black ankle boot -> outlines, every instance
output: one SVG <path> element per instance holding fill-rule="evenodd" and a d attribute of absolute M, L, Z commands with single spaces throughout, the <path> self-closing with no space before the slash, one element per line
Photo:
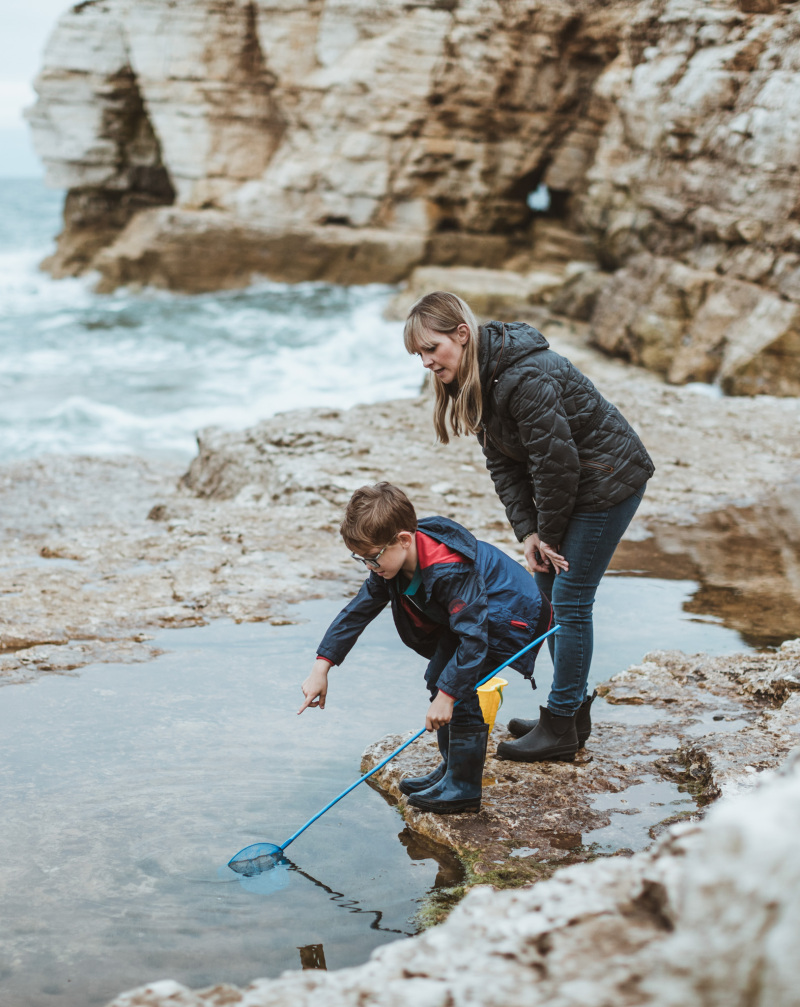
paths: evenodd
<path fill-rule="evenodd" d="M 567 717 L 556 715 L 545 707 L 540 707 L 540 717 L 535 728 L 522 738 L 511 742 L 503 742 L 499 745 L 496 753 L 498 758 L 525 762 L 548 761 L 572 761 L 578 749 L 578 741 L 575 723 L 576 714 Z"/>
<path fill-rule="evenodd" d="M 594 690 L 591 696 L 586 698 L 578 709 L 576 716 L 576 729 L 579 749 L 583 748 L 591 733 L 591 706 L 598 693 Z M 507 725 L 509 732 L 516 738 L 521 738 L 534 729 L 538 725 L 538 720 L 529 720 L 518 718 L 512 718 Z"/>
<path fill-rule="evenodd" d="M 442 760 L 437 767 L 425 776 L 404 778 L 399 785 L 400 791 L 407 796 L 425 790 L 442 779 L 445 774 L 447 767 L 450 724 L 438 729 L 437 734 L 438 745 Z"/>
<path fill-rule="evenodd" d="M 461 728 L 450 726 L 448 758 L 446 771 L 442 779 L 424 791 L 413 794 L 409 797 L 408 804 L 420 810 L 441 814 L 446 813 L 477 812 L 481 808 L 482 778 L 488 735 L 488 724 L 482 726 Z"/>

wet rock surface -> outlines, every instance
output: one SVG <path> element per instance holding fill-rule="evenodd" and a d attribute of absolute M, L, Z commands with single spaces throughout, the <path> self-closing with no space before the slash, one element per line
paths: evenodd
<path fill-rule="evenodd" d="M 426 774 L 440 761 L 434 740 L 416 742 L 372 777 L 373 784 L 398 804 L 408 827 L 459 852 L 468 864 L 471 884 L 486 879 L 501 886 L 547 877 L 556 867 L 622 851 L 643 849 L 674 820 L 699 817 L 710 800 L 752 789 L 760 772 L 778 767 L 800 742 L 800 639 L 784 644 L 777 653 L 710 658 L 705 655 L 687 656 L 678 651 L 653 653 L 598 688 L 601 697 L 592 706 L 592 735 L 573 762 L 519 763 L 494 758 L 498 743 L 511 737 L 499 723 L 490 736 L 481 811 L 476 815 L 431 815 L 408 806 L 397 785 L 405 777 Z M 406 739 L 392 734 L 369 747 L 362 758 L 362 772 L 367 772 Z"/>
<path fill-rule="evenodd" d="M 95 659 L 148 659 L 146 635 L 151 627 L 192 625 L 215 619 L 291 621 L 292 602 L 314 597 L 345 597 L 357 588 L 362 574 L 343 548 L 337 532 L 344 506 L 357 486 L 387 478 L 406 488 L 420 513 L 445 513 L 519 558 L 522 554 L 493 491 L 476 438 L 460 439 L 446 447 L 433 443 L 430 398 L 357 407 L 347 411 L 313 410 L 279 415 L 243 432 L 202 431 L 197 458 L 189 465 L 126 457 L 113 459 L 53 457 L 6 466 L 0 473 L 3 614 L 0 623 L 0 682 L 23 681 L 40 672 L 73 670 Z M 765 397 L 732 401 L 687 388 L 671 387 L 644 370 L 605 357 L 587 345 L 586 327 L 538 319 L 555 349 L 568 355 L 633 422 L 652 454 L 658 468 L 617 559 L 624 568 L 699 579 L 703 586 L 692 604 L 715 613 L 762 643 L 776 643 L 799 631 L 800 589 L 797 564 L 800 401 Z"/>

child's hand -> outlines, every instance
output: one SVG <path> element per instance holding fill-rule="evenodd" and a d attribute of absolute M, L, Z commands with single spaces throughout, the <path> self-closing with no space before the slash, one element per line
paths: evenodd
<path fill-rule="evenodd" d="M 436 696 L 430 706 L 426 718 L 426 731 L 431 732 L 449 723 L 452 718 L 455 699 L 439 690 Z"/>
<path fill-rule="evenodd" d="M 323 659 L 317 659 L 314 663 L 310 674 L 301 686 L 305 700 L 298 712 L 299 716 L 307 707 L 318 707 L 324 710 L 328 686 L 328 670 L 331 664 Z"/>

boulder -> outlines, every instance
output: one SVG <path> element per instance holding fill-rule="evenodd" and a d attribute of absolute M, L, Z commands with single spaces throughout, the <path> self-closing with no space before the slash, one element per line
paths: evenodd
<path fill-rule="evenodd" d="M 619 269 L 599 292 L 592 315 L 591 340 L 601 348 L 661 373 L 674 384 L 695 381 L 718 383 L 727 394 L 773 394 L 791 396 L 800 395 L 800 304 L 758 285 L 685 266 L 667 257 L 654 257 L 643 253 L 635 257 L 626 267 Z"/>
<path fill-rule="evenodd" d="M 393 319 L 404 320 L 412 304 L 425 294 L 438 290 L 447 290 L 463 298 L 481 319 L 499 318 L 507 321 L 519 315 L 530 316 L 532 306 L 546 304 L 561 287 L 564 281 L 564 271 L 538 271 L 525 274 L 512 271 L 481 268 L 424 266 L 416 268 L 403 289 L 387 306 L 386 316 Z"/>

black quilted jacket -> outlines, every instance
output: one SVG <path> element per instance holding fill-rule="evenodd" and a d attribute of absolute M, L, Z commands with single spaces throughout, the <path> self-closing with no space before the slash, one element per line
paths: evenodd
<path fill-rule="evenodd" d="M 518 540 L 535 531 L 546 544 L 558 548 L 573 512 L 603 510 L 621 502 L 642 486 L 653 473 L 655 466 L 638 436 L 623 416 L 569 360 L 550 349 L 547 341 L 538 330 L 522 322 L 505 323 L 505 343 L 502 323 L 493 320 L 480 328 L 479 362 L 483 400 L 482 429 L 478 435 L 495 486 Z"/>

